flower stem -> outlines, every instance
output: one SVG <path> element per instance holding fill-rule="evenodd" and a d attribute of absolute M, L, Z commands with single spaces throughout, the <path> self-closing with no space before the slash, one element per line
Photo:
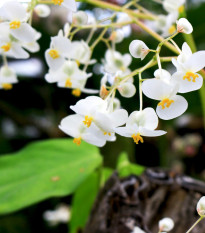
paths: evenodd
<path fill-rule="evenodd" d="M 140 111 L 142 111 L 143 107 L 143 101 L 142 88 L 142 80 L 141 71 L 139 74 L 139 89 L 140 103 Z"/>
<path fill-rule="evenodd" d="M 188 233 L 201 221 L 204 217 L 202 215 L 192 226 L 186 233 Z"/>

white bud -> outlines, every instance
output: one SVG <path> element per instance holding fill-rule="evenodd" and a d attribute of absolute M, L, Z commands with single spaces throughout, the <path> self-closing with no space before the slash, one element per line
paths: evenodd
<path fill-rule="evenodd" d="M 111 37 L 110 35 L 110 40 L 114 41 L 115 43 L 119 43 L 123 41 L 124 37 L 124 32 L 120 29 L 117 30 L 112 32 Z"/>
<path fill-rule="evenodd" d="M 73 13 L 73 21 L 72 21 L 74 25 L 80 26 L 83 25 L 87 24 L 88 20 L 88 18 L 87 14 L 83 11 L 79 11 L 75 13 Z"/>
<path fill-rule="evenodd" d="M 135 95 L 136 91 L 136 90 L 135 86 L 131 83 L 129 82 L 125 82 L 127 83 L 124 83 L 118 87 L 118 90 L 123 97 L 129 98 Z"/>
<path fill-rule="evenodd" d="M 149 49 L 143 41 L 139 40 L 135 40 L 131 42 L 129 48 L 130 53 L 133 57 L 137 58 L 141 58 L 142 61 L 149 52 Z"/>
<path fill-rule="evenodd" d="M 120 108 L 121 104 L 119 99 L 118 98 L 114 98 L 113 103 L 113 110 L 121 109 Z"/>
<path fill-rule="evenodd" d="M 200 216 L 204 216 L 205 218 L 205 196 L 201 197 L 197 204 L 197 211 Z"/>
<path fill-rule="evenodd" d="M 159 229 L 160 231 L 164 231 L 167 232 L 172 230 L 174 226 L 174 223 L 172 219 L 170 218 L 163 218 L 163 219 L 159 221 Z"/>
<path fill-rule="evenodd" d="M 7 66 L 3 66 L 0 70 L 0 76 L 4 78 L 16 78 L 16 74 L 15 71 Z"/>
<path fill-rule="evenodd" d="M 132 233 L 145 233 L 142 229 L 138 227 L 134 227 L 134 229 Z"/>
<path fill-rule="evenodd" d="M 180 18 L 177 22 L 177 31 L 181 33 L 189 34 L 193 32 L 193 28 L 189 21 L 185 18 Z"/>
<path fill-rule="evenodd" d="M 35 7 L 35 11 L 39 17 L 44 17 L 42 18 L 47 17 L 49 16 L 51 11 L 49 7 L 47 5 L 43 4 L 40 4 Z"/>

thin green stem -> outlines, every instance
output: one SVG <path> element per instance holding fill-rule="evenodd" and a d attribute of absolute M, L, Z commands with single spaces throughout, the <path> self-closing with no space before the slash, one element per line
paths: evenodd
<path fill-rule="evenodd" d="M 107 28 L 104 28 L 104 29 L 99 36 L 91 46 L 92 47 L 90 47 L 92 51 L 95 47 L 102 39 L 107 30 Z"/>
<path fill-rule="evenodd" d="M 143 107 L 143 100 L 142 87 L 142 83 L 141 79 L 142 81 L 141 71 L 139 74 L 139 90 L 140 104 L 140 111 L 142 111 Z"/>
<path fill-rule="evenodd" d="M 202 215 L 192 226 L 186 233 L 188 233 L 201 221 L 204 217 Z"/>

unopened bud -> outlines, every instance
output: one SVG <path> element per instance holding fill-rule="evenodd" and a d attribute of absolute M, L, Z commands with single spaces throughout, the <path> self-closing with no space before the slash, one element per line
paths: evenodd
<path fill-rule="evenodd" d="M 112 32 L 111 37 L 110 35 L 110 40 L 114 41 L 115 43 L 119 43 L 123 41 L 124 37 L 124 32 L 120 29 L 117 30 Z"/>
<path fill-rule="evenodd" d="M 131 42 L 129 48 L 130 53 L 133 57 L 137 58 L 141 58 L 142 61 L 149 52 L 149 49 L 143 41 L 139 40 L 135 40 Z"/>
<path fill-rule="evenodd" d="M 43 17 L 44 18 L 49 16 L 51 11 L 49 7 L 47 5 L 43 4 L 40 4 L 35 7 L 35 11 L 39 17 Z"/>
<path fill-rule="evenodd" d="M 88 18 L 87 14 L 83 11 L 79 11 L 75 13 L 73 13 L 73 21 L 72 21 L 74 25 L 79 26 L 87 24 L 88 20 Z"/>
<path fill-rule="evenodd" d="M 163 219 L 159 221 L 159 229 L 162 233 L 162 231 L 167 232 L 172 230 L 174 226 L 174 223 L 172 219 L 170 218 L 163 218 Z"/>
<path fill-rule="evenodd" d="M 202 197 L 201 197 L 197 204 L 197 211 L 199 215 L 205 217 L 205 196 L 204 196 Z"/>
<path fill-rule="evenodd" d="M 185 18 L 180 18 L 177 22 L 177 30 L 180 34 L 181 33 L 189 34 L 193 32 L 193 28 L 189 21 Z"/>
<path fill-rule="evenodd" d="M 118 90 L 123 97 L 129 98 L 135 95 L 136 91 L 136 89 L 134 85 L 131 83 L 127 82 L 125 83 L 124 83 L 118 87 Z"/>

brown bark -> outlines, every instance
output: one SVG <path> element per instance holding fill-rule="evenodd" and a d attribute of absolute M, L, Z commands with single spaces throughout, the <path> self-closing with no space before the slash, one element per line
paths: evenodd
<path fill-rule="evenodd" d="M 158 221 L 165 217 L 171 217 L 175 223 L 175 228 L 170 232 L 179 233 L 185 233 L 199 217 L 196 211 L 196 205 L 201 196 L 205 195 L 205 183 L 200 181 L 195 180 L 187 176 L 175 175 L 170 172 L 166 172 L 155 169 L 147 169 L 143 175 L 139 177 L 131 176 L 125 179 L 120 180 L 116 172 L 113 174 L 99 194 L 86 227 L 83 233 L 129 233 L 133 231 L 134 226 L 138 226 L 148 233 L 158 233 Z M 192 233 L 205 233 L 205 218 L 193 229 Z"/>

